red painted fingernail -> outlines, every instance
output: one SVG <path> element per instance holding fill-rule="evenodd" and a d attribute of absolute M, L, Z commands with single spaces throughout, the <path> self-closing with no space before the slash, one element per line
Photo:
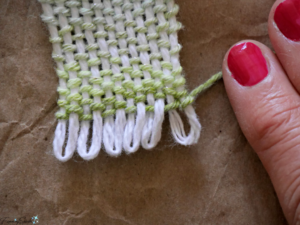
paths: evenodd
<path fill-rule="evenodd" d="M 264 79 L 268 74 L 268 69 L 266 61 L 259 47 L 254 44 L 250 42 L 245 42 L 234 46 L 230 51 L 227 59 L 228 67 L 231 72 L 234 79 L 238 81 L 242 86 L 252 86 L 258 83 Z"/>
<path fill-rule="evenodd" d="M 287 0 L 279 4 L 275 11 L 274 18 L 274 20 L 277 25 L 277 26 L 284 36 L 285 36 L 289 39 L 295 41 L 300 41 L 300 1 L 298 0 Z"/>

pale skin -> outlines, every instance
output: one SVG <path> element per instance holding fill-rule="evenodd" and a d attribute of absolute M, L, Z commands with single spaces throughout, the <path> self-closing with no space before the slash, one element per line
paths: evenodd
<path fill-rule="evenodd" d="M 267 62 L 269 70 L 268 76 L 261 82 L 251 87 L 243 86 L 238 83 L 231 75 L 227 62 L 228 53 L 226 54 L 223 64 L 223 77 L 227 93 L 242 130 L 247 139 L 259 157 L 268 173 L 274 186 L 284 213 L 290 225 L 300 225 L 300 42 L 291 41 L 284 36 L 278 29 L 274 21 L 274 12 L 276 8 L 283 0 L 277 0 L 271 10 L 268 23 L 269 32 L 269 36 L 276 53 L 276 55 L 265 45 L 256 41 L 248 40 L 243 41 L 252 42 L 260 48 Z"/>

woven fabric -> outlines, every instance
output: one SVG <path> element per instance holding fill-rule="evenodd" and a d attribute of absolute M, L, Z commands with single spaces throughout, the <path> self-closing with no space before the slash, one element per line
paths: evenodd
<path fill-rule="evenodd" d="M 176 19 L 179 8 L 172 0 L 41 0 L 43 11 L 42 20 L 47 23 L 51 37 L 50 41 L 53 45 L 53 58 L 57 64 L 57 74 L 59 78 L 59 86 L 57 90 L 59 94 L 58 104 L 61 109 L 55 114 L 59 120 L 54 139 L 54 153 L 59 160 L 66 161 L 71 158 L 75 150 L 86 160 L 94 159 L 99 152 L 102 144 L 107 153 L 113 156 L 119 156 L 123 150 L 127 153 L 135 152 L 141 145 L 146 149 L 150 149 L 156 146 L 161 137 L 161 128 L 165 111 L 169 112 L 172 131 L 174 137 L 177 142 L 186 145 L 196 143 L 199 137 L 201 128 L 191 104 L 194 96 L 188 94 L 184 86 L 185 82 L 179 60 L 179 52 L 181 47 L 178 43 L 177 32 L 182 26 Z M 186 136 L 180 116 L 176 111 L 178 107 L 185 111 L 191 126 L 191 132 Z M 65 150 L 63 149 L 65 138 L 67 141 Z M 92 137 L 88 146 L 89 136 Z"/>

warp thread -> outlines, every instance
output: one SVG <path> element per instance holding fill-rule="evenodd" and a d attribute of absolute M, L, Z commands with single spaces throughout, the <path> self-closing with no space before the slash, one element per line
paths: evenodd
<path fill-rule="evenodd" d="M 57 90 L 59 94 L 58 104 L 61 108 L 56 114 L 58 122 L 53 143 L 54 154 L 61 161 L 66 161 L 70 159 L 76 150 L 83 159 L 88 160 L 94 159 L 98 155 L 103 144 L 106 152 L 112 156 L 119 156 L 123 150 L 128 154 L 138 151 L 140 145 L 145 149 L 151 149 L 155 147 L 161 138 L 162 125 L 165 111 L 169 113 L 170 123 L 173 136 L 177 142 L 183 145 L 190 145 L 197 142 L 200 135 L 201 127 L 196 114 L 191 104 L 199 93 L 204 91 L 221 78 L 222 74 L 218 73 L 190 93 L 184 87 L 186 81 L 182 75 L 182 70 L 179 59 L 179 54 L 181 47 L 178 42 L 177 32 L 183 26 L 175 19 L 180 7 L 171 0 L 38 0 L 41 4 L 44 12 L 41 17 L 44 22 L 48 24 L 50 35 L 50 41 L 53 45 L 53 58 L 57 64 L 57 75 L 59 79 L 59 86 Z M 186 134 L 183 123 L 177 109 L 184 110 L 190 125 L 190 133 Z M 89 131 L 92 130 L 90 146 L 88 150 Z M 65 149 L 63 149 L 66 139 L 67 141 Z"/>

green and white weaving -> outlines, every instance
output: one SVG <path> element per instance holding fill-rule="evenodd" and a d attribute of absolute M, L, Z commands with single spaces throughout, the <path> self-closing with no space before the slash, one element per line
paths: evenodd
<path fill-rule="evenodd" d="M 76 150 L 83 159 L 90 160 L 97 156 L 102 146 L 109 155 L 118 156 L 123 152 L 132 153 L 138 150 L 140 145 L 146 149 L 154 148 L 160 140 L 164 113 L 168 111 L 173 135 L 178 144 L 189 145 L 196 143 L 200 135 L 201 126 L 191 104 L 197 94 L 210 86 L 221 77 L 220 73 L 215 75 L 207 82 L 193 91 L 189 94 L 184 87 L 185 82 L 179 60 L 179 52 L 181 47 L 178 43 L 177 32 L 182 26 L 176 19 L 179 8 L 172 0 L 39 0 L 42 4 L 43 11 L 42 20 L 47 23 L 51 37 L 50 41 L 53 45 L 53 58 L 57 63 L 57 74 L 59 78 L 59 85 L 58 89 L 59 97 L 58 104 L 60 108 L 56 115 L 58 122 L 53 143 L 55 156 L 61 161 L 66 161 L 70 159 Z M 185 133 L 183 123 L 176 109 L 182 109 L 185 113 L 191 126 L 189 134 Z M 64 142 L 67 142 L 64 150 Z"/>

